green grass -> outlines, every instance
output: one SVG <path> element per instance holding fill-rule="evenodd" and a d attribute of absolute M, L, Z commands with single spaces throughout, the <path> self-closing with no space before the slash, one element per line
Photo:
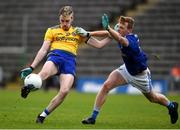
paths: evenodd
<path fill-rule="evenodd" d="M 75 129 L 117 129 L 115 128 L 122 129 L 129 128 L 138 129 L 147 129 L 151 128 L 162 129 L 180 129 L 180 120 L 174 125 L 171 124 L 169 119 L 168 112 L 166 108 L 156 104 L 152 104 L 147 101 L 142 95 L 124 95 L 120 94 L 118 95 L 109 95 L 108 99 L 100 113 L 96 123 L 96 125 L 82 125 L 81 120 L 91 114 L 96 94 L 87 94 L 79 93 L 72 91 L 68 96 L 63 104 L 57 109 L 45 120 L 44 124 L 36 124 L 35 121 L 37 114 L 41 112 L 47 105 L 52 98 L 56 95 L 56 91 L 48 91 L 50 92 L 39 91 L 31 93 L 27 99 L 22 99 L 20 96 L 20 91 L 0 90 L 0 129 L 6 129 L 10 128 L 19 129 L 29 129 L 33 128 L 44 129 L 49 128 L 64 129 L 68 128 Z M 172 100 L 180 101 L 180 94 L 175 96 L 167 96 Z"/>

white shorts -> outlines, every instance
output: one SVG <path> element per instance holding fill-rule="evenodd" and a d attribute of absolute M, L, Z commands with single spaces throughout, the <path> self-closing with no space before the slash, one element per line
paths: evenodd
<path fill-rule="evenodd" d="M 117 71 L 121 73 L 119 74 L 121 74 L 128 84 L 130 84 L 134 87 L 138 89 L 143 93 L 149 93 L 152 89 L 151 77 L 150 70 L 147 68 L 144 72 L 143 70 L 143 74 L 137 75 L 134 76 L 129 73 L 126 68 L 125 64 L 124 64 L 118 68 Z"/>

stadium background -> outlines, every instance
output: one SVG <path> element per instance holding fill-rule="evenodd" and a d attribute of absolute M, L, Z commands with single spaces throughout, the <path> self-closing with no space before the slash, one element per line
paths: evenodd
<path fill-rule="evenodd" d="M 72 5 L 75 13 L 74 25 L 82 27 L 87 30 L 97 30 L 102 29 L 101 24 L 101 16 L 105 13 L 109 15 L 111 24 L 112 26 L 116 24 L 119 15 L 123 15 L 132 16 L 135 20 L 135 28 L 134 32 L 139 35 L 141 42 L 141 46 L 148 55 L 149 59 L 149 67 L 151 70 L 153 80 L 156 81 L 162 80 L 166 87 L 164 91 L 167 95 L 174 96 L 175 93 L 179 100 L 179 94 L 180 86 L 168 87 L 172 80 L 171 69 L 175 66 L 180 65 L 180 45 L 179 41 L 180 35 L 180 1 L 178 0 L 88 0 L 90 1 L 82 0 L 43 0 L 1 0 L 0 3 L 0 78 L 0 87 L 16 91 L 20 90 L 22 82 L 19 78 L 19 71 L 23 68 L 31 63 L 35 55 L 43 42 L 44 34 L 47 28 L 52 26 L 58 24 L 58 16 L 59 8 L 65 5 Z M 114 40 L 113 43 L 99 50 L 86 45 L 79 48 L 79 51 L 77 59 L 77 78 L 75 86 L 79 83 L 79 80 L 92 80 L 101 84 L 110 72 L 121 64 L 123 63 L 116 43 Z M 40 68 L 36 68 L 35 72 L 38 72 Z M 52 83 L 51 81 L 43 86 L 45 86 Z M 1 93 L 6 90 L 1 89 Z M 177 128 L 180 128 L 178 124 Z"/>

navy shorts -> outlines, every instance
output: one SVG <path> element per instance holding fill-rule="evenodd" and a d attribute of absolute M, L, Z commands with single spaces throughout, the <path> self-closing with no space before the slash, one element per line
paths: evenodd
<path fill-rule="evenodd" d="M 48 54 L 47 62 L 48 61 L 52 61 L 56 66 L 58 70 L 58 74 L 57 72 L 58 76 L 60 74 L 72 74 L 74 77 L 76 74 L 76 56 L 68 52 L 61 50 L 54 50 L 52 51 Z"/>

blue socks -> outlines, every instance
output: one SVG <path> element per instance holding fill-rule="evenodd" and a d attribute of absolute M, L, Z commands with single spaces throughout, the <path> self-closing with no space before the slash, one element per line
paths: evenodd
<path fill-rule="evenodd" d="M 40 116 L 45 117 L 46 117 L 50 114 L 48 110 L 46 108 L 40 115 Z"/>
<path fill-rule="evenodd" d="M 48 115 L 49 115 L 49 111 L 46 109 L 43 111 Z"/>
<path fill-rule="evenodd" d="M 94 110 L 91 116 L 91 119 L 92 117 L 95 121 L 97 117 L 97 116 L 99 113 L 99 111 Z"/>
<path fill-rule="evenodd" d="M 167 106 L 168 109 L 173 109 L 174 107 L 174 106 L 173 102 L 169 102 Z"/>

